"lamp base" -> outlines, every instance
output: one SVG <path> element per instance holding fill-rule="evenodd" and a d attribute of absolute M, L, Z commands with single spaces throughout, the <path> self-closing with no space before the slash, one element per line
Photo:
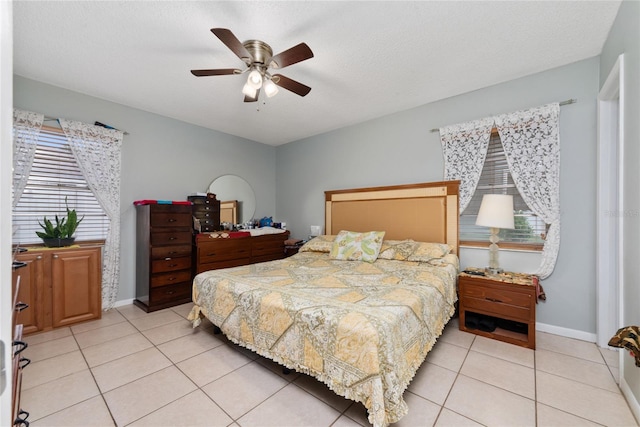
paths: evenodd
<path fill-rule="evenodd" d="M 485 270 L 487 273 L 492 274 L 494 275 L 503 273 L 505 271 L 501 268 L 497 267 L 486 267 Z"/>

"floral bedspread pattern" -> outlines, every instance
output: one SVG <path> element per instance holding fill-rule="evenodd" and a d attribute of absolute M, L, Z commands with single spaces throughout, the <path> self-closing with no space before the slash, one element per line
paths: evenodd
<path fill-rule="evenodd" d="M 202 273 L 195 277 L 193 289 L 194 307 L 189 317 L 196 328 L 202 314 L 220 328 L 229 339 L 285 366 L 316 377 L 336 393 L 352 400 L 362 402 L 369 412 L 369 421 L 375 426 L 384 426 L 397 421 L 408 412 L 403 393 L 453 313 L 456 299 L 456 276 L 458 272 L 458 260 L 454 254 L 429 262 L 415 262 L 379 259 L 373 262 L 331 260 L 326 252 L 303 252 L 282 260 Z"/>

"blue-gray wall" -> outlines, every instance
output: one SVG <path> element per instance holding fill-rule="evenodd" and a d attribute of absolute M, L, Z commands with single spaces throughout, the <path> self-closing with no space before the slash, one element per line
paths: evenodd
<path fill-rule="evenodd" d="M 256 217 L 271 216 L 275 211 L 275 151 L 274 147 L 189 124 L 75 92 L 20 77 L 14 75 L 14 107 L 39 112 L 52 117 L 60 117 L 92 124 L 96 120 L 130 132 L 123 138 L 122 155 L 121 205 L 121 276 L 118 300 L 127 300 L 135 297 L 135 211 L 133 201 L 143 199 L 160 199 L 183 200 L 192 192 L 205 192 L 212 181 L 220 175 L 231 173 L 241 176 L 252 186 L 256 195 Z"/>
<path fill-rule="evenodd" d="M 640 259 L 640 196 L 639 192 L 640 174 L 640 126 L 639 122 L 640 114 L 640 2 L 627 0 L 622 3 L 611 31 L 601 54 L 600 83 L 602 85 L 612 69 L 620 54 L 624 54 L 624 100 L 625 118 L 623 134 L 624 142 L 624 155 L 622 193 L 624 204 L 624 220 L 623 224 L 624 246 L 623 272 L 625 287 L 624 292 L 623 325 L 640 325 L 640 271 L 637 264 Z M 635 405 L 636 417 L 640 418 L 638 403 L 640 399 L 640 368 L 635 366 L 631 357 L 624 357 L 623 379 L 635 397 Z"/>
<path fill-rule="evenodd" d="M 596 101 L 599 85 L 599 61 L 597 57 L 566 66 L 429 104 L 353 126 L 277 147 L 276 212 L 280 220 L 286 221 L 294 237 L 306 238 L 311 224 L 324 224 L 324 190 L 436 181 L 443 180 L 443 158 L 438 132 L 429 132 L 433 128 L 574 98 L 579 102 L 561 107 L 560 122 L 561 162 L 561 208 L 562 212 L 561 245 L 558 262 L 553 275 L 543 282 L 548 299 L 537 307 L 537 322 L 554 327 L 553 332 L 562 332 L 565 327 L 575 336 L 593 340 L 595 332 L 595 218 L 596 148 Z M 501 251 L 501 266 L 514 271 L 535 271 L 540 259 L 539 253 Z M 461 265 L 484 266 L 488 259 L 487 250 L 462 248 Z"/>

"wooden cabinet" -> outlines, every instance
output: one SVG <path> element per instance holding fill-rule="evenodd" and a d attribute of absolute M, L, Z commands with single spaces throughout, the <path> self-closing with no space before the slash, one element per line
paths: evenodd
<path fill-rule="evenodd" d="M 14 272 L 14 280 L 20 275 L 20 285 L 18 295 L 18 300 L 29 305 L 30 309 L 18 313 L 18 322 L 22 324 L 24 334 L 66 326 L 85 321 L 101 318 L 101 269 L 102 263 L 101 246 L 73 247 L 53 249 L 42 249 L 34 248 L 15 256 L 16 260 L 26 263 L 26 266 Z"/>
<path fill-rule="evenodd" d="M 136 282 L 136 297 L 134 304 L 149 312 L 185 303 L 191 301 L 192 257 L 192 208 L 190 203 L 186 204 L 145 204 L 136 206 L 137 216 Z"/>
<path fill-rule="evenodd" d="M 221 211 L 221 202 L 216 199 L 216 195 L 208 192 L 206 196 L 188 196 L 188 201 L 192 202 L 192 215 L 194 219 L 194 228 L 196 233 L 203 232 L 210 232 L 220 230 L 220 223 L 221 219 L 220 215 Z"/>
<path fill-rule="evenodd" d="M 529 348 L 535 349 L 536 289 L 537 277 L 529 275 L 513 273 L 481 276 L 462 272 L 459 276 L 459 326 L 461 330 Z"/>
<path fill-rule="evenodd" d="M 24 328 L 22 324 L 17 323 L 18 314 L 28 310 L 29 305 L 23 302 L 19 299 L 21 274 L 17 270 L 26 266 L 24 263 L 14 261 L 13 265 L 14 271 L 12 280 L 13 290 L 12 336 L 12 421 L 14 426 L 29 426 L 27 419 L 30 414 L 21 408 L 21 396 L 22 374 L 23 369 L 30 364 L 30 360 L 20 354 L 27 348 L 27 343 L 23 341 Z"/>
<path fill-rule="evenodd" d="M 288 239 L 289 231 L 282 233 L 251 237 L 229 238 L 212 238 L 207 234 L 200 234 L 196 236 L 196 262 L 195 274 L 210 270 L 233 267 L 281 259 L 285 257 L 285 248 L 284 241 Z"/>

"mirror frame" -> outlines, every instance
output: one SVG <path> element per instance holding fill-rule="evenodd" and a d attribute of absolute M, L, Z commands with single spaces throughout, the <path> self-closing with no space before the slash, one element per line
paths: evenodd
<path fill-rule="evenodd" d="M 256 197 L 252 186 L 243 178 L 234 174 L 226 174 L 216 177 L 209 185 L 207 191 L 211 193 L 216 194 L 216 198 L 221 201 L 221 206 L 227 202 L 237 201 L 236 205 L 233 209 L 232 214 L 236 219 L 237 223 L 244 223 L 250 220 L 254 217 L 256 210 Z M 215 191 L 215 185 L 218 181 L 218 191 Z M 223 182 L 224 187 L 220 189 L 221 182 Z M 236 182 L 227 183 L 230 180 Z M 243 188 L 238 188 L 239 185 Z"/>

